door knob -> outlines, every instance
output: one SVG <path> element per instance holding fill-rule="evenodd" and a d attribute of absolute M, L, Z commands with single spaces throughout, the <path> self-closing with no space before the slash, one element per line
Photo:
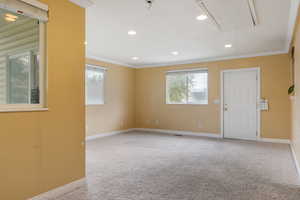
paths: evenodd
<path fill-rule="evenodd" d="M 226 103 L 224 106 L 224 111 L 228 111 L 228 105 Z"/>

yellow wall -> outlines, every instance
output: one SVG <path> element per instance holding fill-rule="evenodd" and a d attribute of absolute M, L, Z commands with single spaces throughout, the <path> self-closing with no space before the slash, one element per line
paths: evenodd
<path fill-rule="evenodd" d="M 102 62 L 90 59 L 87 59 L 86 63 L 101 66 L 107 69 L 106 73 L 105 82 L 105 105 L 92 105 L 86 107 L 86 120 L 87 136 L 93 135 L 105 132 L 110 132 L 120 130 L 130 129 L 135 127 L 135 69 Z"/>
<path fill-rule="evenodd" d="M 289 55 L 280 55 L 240 59 L 203 63 L 176 66 L 138 69 L 136 73 L 136 126 L 139 128 L 152 128 L 178 130 L 212 133 L 220 134 L 220 105 L 213 104 L 213 99 L 220 99 L 220 71 L 226 69 L 252 67 L 261 67 L 261 81 L 262 97 L 269 100 L 270 111 L 262 111 L 261 135 L 265 138 L 270 138 L 289 139 L 291 130 L 290 125 L 290 102 L 287 94 L 287 90 L 289 86 L 289 75 L 290 71 L 289 62 Z M 165 72 L 169 70 L 179 69 L 202 68 L 200 67 L 208 68 L 209 72 L 209 105 L 165 105 Z M 160 120 L 158 125 L 155 120 Z M 200 121 L 202 128 L 199 128 Z"/>
<path fill-rule="evenodd" d="M 84 45 L 85 37 L 85 10 L 71 3 L 67 0 L 43 0 L 43 2 L 49 5 L 49 20 L 47 33 L 48 69 L 48 97 L 49 111 L 41 112 L 34 112 L 0 113 L 0 200 L 23 200 L 62 185 L 81 178 L 85 176 L 85 150 L 81 143 L 84 141 L 85 131 L 84 83 L 85 55 Z"/>
<path fill-rule="evenodd" d="M 294 37 L 295 55 L 295 87 L 296 91 L 295 96 L 292 102 L 292 126 L 293 124 L 292 131 L 292 140 L 294 148 L 299 164 L 300 166 L 300 101 L 300 51 L 300 17 L 299 15 L 297 22 L 297 24 Z"/>
<path fill-rule="evenodd" d="M 290 138 L 290 102 L 287 95 L 287 89 L 289 85 L 289 60 L 288 55 L 283 55 L 252 58 L 160 68 L 149 68 L 136 70 L 88 60 L 88 63 L 97 64 L 108 68 L 108 81 L 106 85 L 106 92 L 107 104 L 99 107 L 89 107 L 85 113 L 84 97 L 84 87 L 85 53 L 84 49 L 85 33 L 85 10 L 65 0 L 41 0 L 49 5 L 50 13 L 47 33 L 48 69 L 48 97 L 49 111 L 37 112 L 0 113 L 0 163 L 0 199 L 11 200 L 22 200 L 81 178 L 85 176 L 85 152 L 83 143 L 85 136 L 85 114 L 89 120 L 88 125 L 91 129 L 90 134 L 134 127 L 176 129 L 204 132 L 220 133 L 220 112 L 219 105 L 212 104 L 212 99 L 219 99 L 220 87 L 220 70 L 223 69 L 261 66 L 262 70 L 262 97 L 270 99 L 270 111 L 262 113 L 262 137 L 279 138 Z M 209 106 L 178 105 L 166 105 L 164 95 L 164 71 L 172 69 L 190 68 L 194 67 L 209 67 Z M 295 128 L 294 141 L 299 156 L 300 154 L 300 135 L 299 126 Z M 300 111 L 299 104 L 295 102 L 296 114 L 295 121 L 299 121 Z M 202 122 L 204 128 L 197 128 L 198 119 Z M 160 120 L 160 125 L 155 125 L 155 119 Z M 300 59 L 299 51 L 297 51 L 298 59 Z M 298 79 L 296 85 L 300 85 Z M 101 123 L 101 127 L 95 125 Z M 297 73 L 299 78 L 299 67 Z M 296 44 L 300 43 L 296 39 Z"/>

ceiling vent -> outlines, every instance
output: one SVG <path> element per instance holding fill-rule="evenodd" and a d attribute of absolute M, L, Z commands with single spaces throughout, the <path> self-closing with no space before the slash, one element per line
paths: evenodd
<path fill-rule="evenodd" d="M 209 19 L 214 25 L 217 29 L 221 30 L 221 26 L 220 25 L 217 21 L 216 19 L 208 9 L 204 1 L 205 0 L 196 0 L 196 2 L 199 7 L 204 14 L 206 14 Z"/>
<path fill-rule="evenodd" d="M 258 25 L 258 20 L 256 10 L 255 4 L 255 0 L 247 0 L 248 2 L 249 9 L 251 16 L 252 22 L 254 27 Z"/>

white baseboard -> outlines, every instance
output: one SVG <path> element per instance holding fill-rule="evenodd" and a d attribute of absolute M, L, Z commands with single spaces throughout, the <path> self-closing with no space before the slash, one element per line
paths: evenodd
<path fill-rule="evenodd" d="M 202 137 L 219 138 L 223 138 L 221 134 L 209 133 L 197 132 L 183 131 L 173 130 L 161 129 L 143 128 L 136 128 L 132 130 L 140 131 L 151 132 L 164 133 L 172 135 L 176 135 L 176 134 L 188 136 L 198 136 Z M 265 138 L 261 138 L 253 141 L 263 142 L 274 143 L 289 144 L 291 143 L 290 140 L 286 139 L 281 139 Z"/>
<path fill-rule="evenodd" d="M 100 133 L 95 135 L 89 136 L 86 137 L 86 141 L 94 140 L 94 139 L 111 136 L 124 133 L 135 131 L 141 131 L 150 132 L 163 133 L 173 135 L 195 136 L 203 137 L 218 138 L 222 138 L 222 135 L 220 134 L 211 133 L 195 132 L 187 131 L 173 130 L 163 129 L 143 128 L 133 128 L 131 129 L 115 131 L 104 133 Z M 288 139 L 284 139 L 266 138 L 261 138 L 253 141 L 263 142 L 274 143 L 287 144 L 291 144 L 291 141 Z"/>
<path fill-rule="evenodd" d="M 41 194 L 27 200 L 44 200 L 55 199 L 62 195 L 74 190 L 80 187 L 85 185 L 86 183 L 86 182 L 85 178 L 78 180 L 62 186 L 49 191 Z"/>
<path fill-rule="evenodd" d="M 300 164 L 296 156 L 296 155 L 293 144 L 291 142 L 290 146 L 291 150 L 295 165 L 296 169 L 298 173 L 300 179 Z"/>
<path fill-rule="evenodd" d="M 259 142 L 263 142 L 274 143 L 289 144 L 291 144 L 291 141 L 288 139 L 280 139 L 266 138 L 262 138 L 258 139 Z"/>
<path fill-rule="evenodd" d="M 137 131 L 154 132 L 160 133 L 164 133 L 172 135 L 176 135 L 193 136 L 207 137 L 214 138 L 221 138 L 221 136 L 220 134 L 210 133 L 195 132 L 185 131 L 173 130 L 161 129 L 143 128 L 136 128 L 133 130 Z"/>
<path fill-rule="evenodd" d="M 132 131 L 136 129 L 127 129 L 125 130 L 113 131 L 111 132 L 101 133 L 94 135 L 88 136 L 86 137 L 86 141 L 88 141 L 100 138 L 111 136 L 123 133 L 131 132 Z"/>

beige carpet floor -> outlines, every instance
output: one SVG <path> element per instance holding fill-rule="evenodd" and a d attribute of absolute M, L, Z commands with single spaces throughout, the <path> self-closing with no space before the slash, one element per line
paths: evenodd
<path fill-rule="evenodd" d="M 161 134 L 136 132 L 93 140 L 87 143 L 87 176 L 85 184 L 54 199 L 59 200 L 300 200 L 300 192 L 299 181 L 290 150 L 288 145 L 234 140 L 227 140 L 192 137 L 181 137 Z"/>

